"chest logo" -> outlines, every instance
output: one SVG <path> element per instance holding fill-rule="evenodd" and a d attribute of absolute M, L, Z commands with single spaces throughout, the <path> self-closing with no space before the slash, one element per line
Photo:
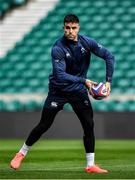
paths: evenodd
<path fill-rule="evenodd" d="M 86 51 L 83 46 L 81 49 L 82 54 L 84 54 Z"/>
<path fill-rule="evenodd" d="M 67 51 L 66 56 L 68 59 L 70 56 L 70 55 Z"/>

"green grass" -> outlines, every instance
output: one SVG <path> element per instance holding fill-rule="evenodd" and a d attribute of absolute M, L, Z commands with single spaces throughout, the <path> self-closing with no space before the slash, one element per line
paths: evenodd
<path fill-rule="evenodd" d="M 10 169 L 9 165 L 10 161 L 14 155 L 19 149 L 23 143 L 23 140 L 0 140 L 0 179 L 135 179 L 135 141 L 117 141 L 113 140 L 103 141 L 96 141 L 96 163 L 101 164 L 103 168 L 109 169 L 109 174 L 88 174 L 84 172 L 84 168 L 86 164 L 85 155 L 82 141 L 78 140 L 40 140 L 34 145 L 25 159 L 19 171 L 15 171 Z"/>

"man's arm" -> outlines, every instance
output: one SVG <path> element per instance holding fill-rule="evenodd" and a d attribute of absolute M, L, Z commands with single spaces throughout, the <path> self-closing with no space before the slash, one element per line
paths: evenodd
<path fill-rule="evenodd" d="M 88 44 L 89 44 L 91 52 L 95 54 L 97 56 L 105 60 L 106 64 L 106 81 L 111 83 L 114 70 L 114 61 L 115 61 L 114 57 L 111 53 L 111 52 L 101 45 L 96 42 L 95 40 L 88 38 L 86 39 Z"/>
<path fill-rule="evenodd" d="M 95 42 L 93 42 L 93 47 L 92 45 L 93 49 L 93 53 L 98 56 L 105 60 L 106 64 L 106 87 L 108 94 L 107 92 L 107 96 L 109 95 L 111 90 L 111 86 L 112 78 L 114 70 L 114 57 L 107 49 L 103 47 L 99 44 Z"/>
<path fill-rule="evenodd" d="M 53 47 L 51 55 L 52 55 L 52 56 L 53 72 L 55 77 L 56 77 L 59 82 L 64 82 L 62 83 L 71 82 L 76 82 L 85 83 L 86 79 L 81 77 L 76 76 L 66 73 L 66 66 L 65 59 L 65 55 L 61 48 L 56 46 L 54 47 Z"/>

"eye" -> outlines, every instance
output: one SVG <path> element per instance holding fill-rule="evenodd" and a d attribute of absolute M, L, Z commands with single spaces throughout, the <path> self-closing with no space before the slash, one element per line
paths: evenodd
<path fill-rule="evenodd" d="M 72 27 L 73 30 L 77 29 L 77 27 Z"/>
<path fill-rule="evenodd" d="M 70 27 L 68 26 L 64 27 L 67 29 L 70 29 Z"/>

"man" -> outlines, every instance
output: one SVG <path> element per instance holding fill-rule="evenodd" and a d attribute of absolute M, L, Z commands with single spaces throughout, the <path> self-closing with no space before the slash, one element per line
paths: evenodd
<path fill-rule="evenodd" d="M 79 20 L 77 16 L 73 14 L 65 15 L 64 22 L 64 36 L 57 40 L 54 45 L 51 52 L 53 69 L 52 73 L 49 78 L 49 92 L 43 108 L 41 119 L 38 125 L 33 129 L 25 142 L 20 150 L 15 156 L 9 165 L 14 169 L 18 169 L 20 166 L 22 161 L 25 157 L 27 153 L 30 148 L 41 136 L 45 132 L 49 129 L 52 124 L 57 113 L 62 110 L 65 103 L 70 103 L 74 111 L 77 115 L 81 123 L 82 127 L 84 131 L 84 135 L 83 140 L 86 153 L 87 166 L 84 170 L 88 173 L 107 173 L 108 171 L 101 168 L 94 163 L 94 154 L 95 142 L 94 131 L 93 112 L 90 101 L 88 97 L 87 89 L 88 89 L 95 83 L 92 81 L 87 79 L 87 73 L 90 62 L 90 57 L 92 53 L 104 59 L 106 63 L 106 87 L 109 88 L 108 96 L 110 92 L 110 86 L 112 78 L 114 67 L 114 58 L 112 54 L 106 49 L 100 45 L 94 40 L 88 37 L 84 36 L 78 34 L 79 30 Z"/>

